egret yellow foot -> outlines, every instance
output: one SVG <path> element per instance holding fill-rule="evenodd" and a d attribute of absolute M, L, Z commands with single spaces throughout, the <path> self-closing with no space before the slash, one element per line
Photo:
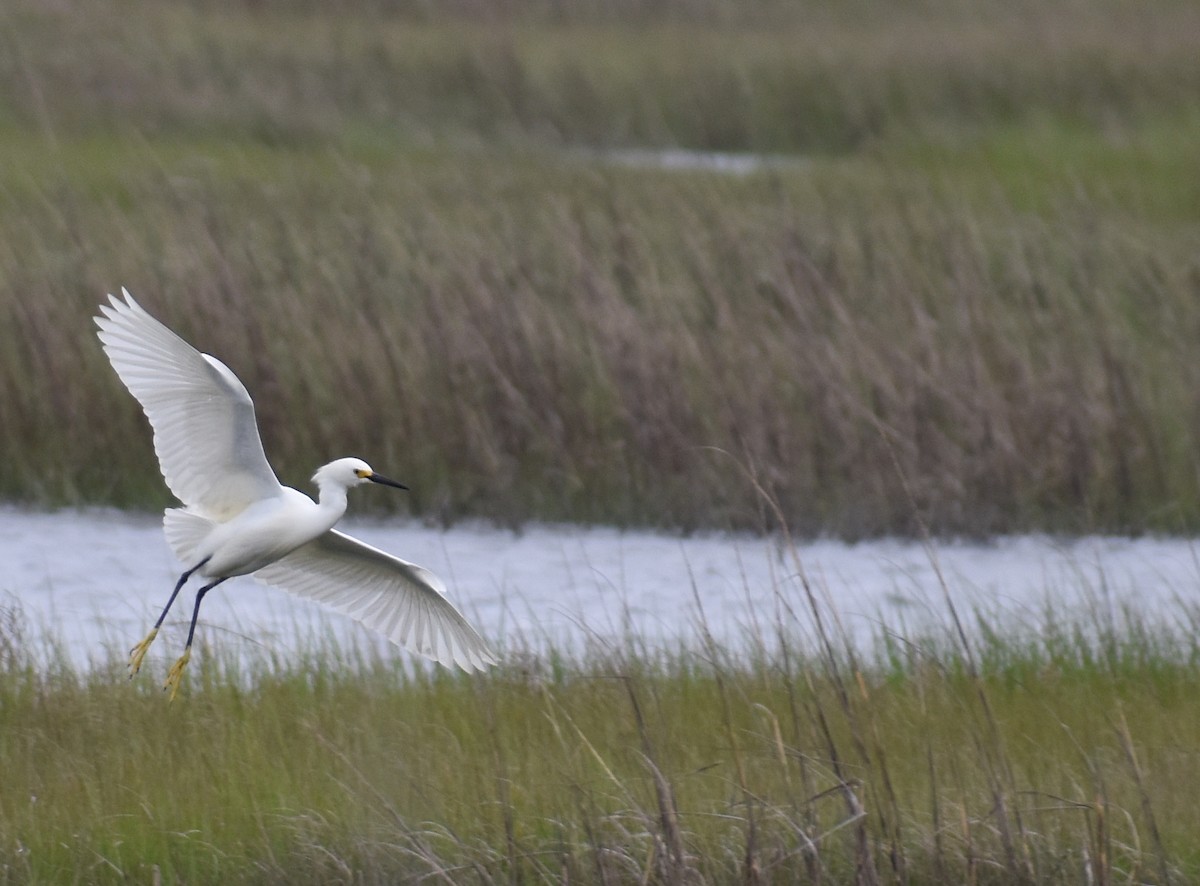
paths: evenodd
<path fill-rule="evenodd" d="M 188 663 L 191 651 L 189 646 L 183 654 L 172 666 L 169 671 L 163 687 L 164 691 L 170 690 L 170 701 L 174 700 L 178 691 L 184 669 Z"/>
<path fill-rule="evenodd" d="M 156 637 L 159 629 L 156 627 L 151 630 L 142 641 L 132 648 L 130 655 L 130 659 L 129 666 L 131 679 L 140 669 L 143 660 L 150 646 Z"/>

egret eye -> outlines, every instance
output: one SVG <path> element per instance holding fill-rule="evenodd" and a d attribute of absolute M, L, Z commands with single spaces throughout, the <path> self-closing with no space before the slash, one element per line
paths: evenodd
<path fill-rule="evenodd" d="M 360 479 L 364 479 L 371 475 L 369 471 L 362 469 L 356 469 L 355 472 L 356 476 Z"/>

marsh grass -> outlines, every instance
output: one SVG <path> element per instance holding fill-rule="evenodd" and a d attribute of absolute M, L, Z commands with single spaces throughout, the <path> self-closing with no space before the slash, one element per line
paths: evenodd
<path fill-rule="evenodd" d="M 120 656 L 89 670 L 31 660 L 36 643 L 9 614 L 0 646 L 0 753 L 5 763 L 0 799 L 0 879 L 6 882 L 122 882 L 126 880 L 253 882 L 713 882 L 1006 883 L 1189 882 L 1200 870 L 1195 850 L 1197 769 L 1193 737 L 1200 726 L 1195 613 L 1182 606 L 1173 625 L 1082 611 L 1068 617 L 1048 611 L 1039 631 L 1013 630 L 983 612 L 957 613 L 972 626 L 960 636 L 953 622 L 914 636 L 881 635 L 869 650 L 848 646 L 820 589 L 792 581 L 775 622 L 755 614 L 764 635 L 738 649 L 720 648 L 701 630 L 688 644 L 654 649 L 635 637 L 582 652 L 506 650 L 504 667 L 475 678 L 400 664 L 319 639 L 287 659 L 217 648 L 202 649 L 180 700 L 168 705 L 151 678 L 125 681 Z M 823 627 L 799 633 L 791 608 L 820 616 Z"/>
<path fill-rule="evenodd" d="M 413 482 L 412 508 L 433 519 L 477 517 L 762 528 L 760 509 L 733 463 L 751 463 L 797 530 L 853 536 L 915 529 L 894 460 L 911 479 L 920 514 L 937 531 L 1170 529 L 1196 525 L 1199 379 L 1191 353 L 1198 323 L 1194 261 L 1185 236 L 1142 221 L 1138 230 L 1067 200 L 1048 218 L 993 198 L 984 213 L 921 184 L 855 182 L 852 169 L 742 180 L 599 168 L 529 157 L 463 165 L 432 156 L 395 159 L 380 167 L 307 151 L 272 167 L 272 150 L 221 148 L 203 163 L 124 146 L 144 161 L 132 177 L 125 160 L 100 188 L 136 210 L 73 198 L 79 183 L 41 183 L 20 202 L 36 211 L 10 224 L 0 252 L 8 324 L 1 332 L 0 380 L 5 412 L 0 492 L 13 499 L 165 504 L 139 409 L 112 378 L 89 328 L 95 303 L 119 281 L 186 338 L 229 363 L 255 395 L 267 450 L 287 482 L 303 484 L 315 466 L 343 452 L 360 452 Z M 106 142 L 81 152 L 79 167 Z"/>
<path fill-rule="evenodd" d="M 1049 117 L 1120 130 L 1140 120 L 1194 111 L 1200 75 L 1194 49 L 1200 18 L 1191 4 L 1164 0 L 1136 9 L 1119 2 L 1002 3 L 949 0 L 889 7 L 858 3 L 770 3 L 554 4 L 462 5 L 348 3 L 333 9 L 323 4 L 142 2 L 107 0 L 82 11 L 24 0 L 5 4 L 6 61 L 0 67 L 8 116 L 52 130 L 96 126 L 228 135 L 240 132 L 283 143 L 374 130 L 406 142 L 455 137 L 486 141 L 524 139 L 587 145 L 680 145 L 709 150 L 840 152 L 897 136 Z"/>
<path fill-rule="evenodd" d="M 349 4 L 99 3 L 79 11 L 20 0 L 0 10 L 0 378 L 0 497 L 47 503 L 165 504 L 143 419 L 102 362 L 88 319 L 103 294 L 126 284 L 162 319 L 236 369 L 256 398 L 269 454 L 287 482 L 302 486 L 316 464 L 356 451 L 410 480 L 412 509 L 429 519 L 570 520 L 631 524 L 765 528 L 759 502 L 730 464 L 749 463 L 796 530 L 850 536 L 915 531 L 914 512 L 936 532 L 1184 530 L 1200 525 L 1200 406 L 1194 344 L 1200 325 L 1195 239 L 1200 192 L 1194 162 L 1200 77 L 1194 5 L 1161 0 L 1151 13 L 1117 3 L 872 5 L 818 4 L 800 14 L 783 4 L 677 3 L 590 6 Z M 610 165 L 595 150 L 630 145 L 797 152 L 803 161 L 741 177 Z"/>

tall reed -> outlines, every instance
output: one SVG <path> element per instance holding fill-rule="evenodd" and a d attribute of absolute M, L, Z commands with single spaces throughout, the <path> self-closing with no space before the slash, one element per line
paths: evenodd
<path fill-rule="evenodd" d="M 477 164 L 475 171 L 422 159 L 375 168 L 342 160 L 302 157 L 260 179 L 254 153 L 218 160 L 231 168 L 185 180 L 165 168 L 119 182 L 138 211 L 70 199 L 71 191 L 48 184 L 0 240 L 0 306 L 9 320 L 0 333 L 0 399 L 4 405 L 0 494 L 51 501 L 164 502 L 141 413 L 106 367 L 88 319 L 104 293 L 123 284 L 184 337 L 228 362 L 255 395 L 267 450 L 287 481 L 303 484 L 315 466 L 339 454 L 357 452 L 411 480 L 415 511 L 435 518 L 564 519 L 681 525 L 761 526 L 760 508 L 720 449 L 752 464 L 797 531 L 857 535 L 916 529 L 892 460 L 899 459 L 920 513 L 935 531 L 989 532 L 1034 527 L 1082 530 L 1196 525 L 1199 377 L 1190 356 L 1197 313 L 1194 260 L 1181 239 L 1150 244 L 1102 216 L 1079 228 L 1087 204 L 1037 219 L 1001 202 L 982 213 L 917 187 L 830 188 L 800 176 L 735 181 L 527 162 Z"/>
<path fill-rule="evenodd" d="M 1194 49 L 1200 18 L 1193 4 L 1162 0 L 1138 9 L 1119 2 L 1002 3 L 943 0 L 921 4 L 680 2 L 676 3 L 382 3 L 362 0 L 340 5 L 251 2 L 96 3 L 78 10 L 29 0 L 10 0 L 0 12 L 0 93 L 6 96 L 7 116 L 52 132 L 95 127 L 220 137 L 239 132 L 282 144 L 335 136 L 426 144 L 442 139 L 537 141 L 578 145 L 682 145 L 703 149 L 841 153 L 892 138 L 970 132 L 978 126 L 1061 118 L 1118 132 L 1142 121 L 1195 113 L 1200 71 Z"/>
<path fill-rule="evenodd" d="M 751 464 L 798 533 L 915 532 L 914 512 L 935 532 L 1185 530 L 1200 524 L 1195 339 L 1198 321 L 1194 149 L 1200 76 L 1193 6 L 1159 0 L 1153 16 L 1115 3 L 1044 5 L 936 3 L 873 10 L 833 3 L 799 16 L 776 4 L 744 17 L 723 1 L 640 4 L 652 26 L 623 3 L 599 10 L 518 1 L 493 9 L 467 2 L 428 16 L 406 3 L 356 2 L 346 10 L 226 2 L 139 4 L 137 16 L 19 1 L 0 9 L 0 147 L 0 496 L 49 503 L 165 504 L 141 416 L 107 370 L 89 328 L 96 301 L 123 284 L 186 337 L 227 360 L 255 394 L 269 453 L 293 485 L 330 457 L 355 451 L 413 481 L 412 508 L 426 518 L 561 519 L 682 526 L 763 527 L 760 505 L 721 453 Z M 620 166 L 613 156 L 560 149 L 632 144 L 814 152 L 741 178 Z"/>

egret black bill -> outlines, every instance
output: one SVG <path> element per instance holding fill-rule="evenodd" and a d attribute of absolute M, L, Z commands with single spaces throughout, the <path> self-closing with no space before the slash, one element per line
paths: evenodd
<path fill-rule="evenodd" d="M 404 490 L 409 490 L 408 486 L 376 473 L 372 473 L 366 478 L 372 482 Z"/>

